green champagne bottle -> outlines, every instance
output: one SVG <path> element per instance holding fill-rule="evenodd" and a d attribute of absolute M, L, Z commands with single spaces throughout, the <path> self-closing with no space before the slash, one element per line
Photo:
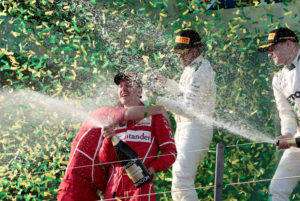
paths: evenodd
<path fill-rule="evenodd" d="M 276 145 L 278 146 L 281 142 L 286 142 L 291 146 L 300 148 L 300 137 L 296 137 L 298 138 L 283 139 L 279 140 L 276 141 Z"/>
<path fill-rule="evenodd" d="M 133 182 L 136 187 L 139 188 L 143 186 L 144 184 L 148 183 L 152 180 L 153 176 L 149 174 L 148 170 L 145 166 L 142 161 L 138 156 L 136 152 L 127 144 L 118 137 L 118 136 L 114 135 L 111 140 L 115 150 L 116 155 L 121 165 L 124 169 L 129 177 Z"/>

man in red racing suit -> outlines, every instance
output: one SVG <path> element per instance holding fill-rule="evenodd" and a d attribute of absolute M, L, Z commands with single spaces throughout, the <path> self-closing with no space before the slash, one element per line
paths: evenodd
<path fill-rule="evenodd" d="M 167 114 L 163 107 L 159 106 L 155 106 L 148 108 L 144 107 L 114 108 L 104 107 L 96 110 L 84 121 L 82 126 L 74 140 L 69 157 L 69 162 L 63 179 L 60 185 L 57 197 L 58 201 L 82 201 L 99 200 L 98 191 L 104 192 L 107 182 L 108 166 L 102 164 L 99 158 L 99 150 L 102 144 L 103 138 L 101 131 L 101 124 L 109 122 L 111 124 L 122 122 L 128 120 L 139 119 L 143 117 L 145 112 L 156 114 L 163 114 L 165 117 Z"/>
<path fill-rule="evenodd" d="M 145 112 L 145 118 L 139 121 L 128 121 L 119 125 L 113 129 L 112 127 L 105 127 L 103 130 L 103 135 L 104 137 L 103 144 L 100 150 L 100 159 L 106 163 L 114 162 L 109 169 L 109 178 L 105 192 L 105 196 L 104 199 L 115 199 L 127 201 L 143 201 L 147 200 L 155 201 L 156 199 L 153 182 L 146 184 L 139 188 L 135 188 L 134 184 L 118 161 L 111 141 L 111 136 L 116 135 L 127 144 L 133 148 L 148 169 L 149 173 L 153 175 L 155 180 L 155 173 L 162 171 L 170 167 L 176 159 L 177 152 L 173 138 L 173 134 L 171 129 L 167 120 L 160 115 L 147 116 Z M 139 99 L 142 92 L 141 86 L 135 83 L 131 83 L 134 79 L 136 82 L 136 77 L 126 74 L 120 73 L 115 78 L 115 82 L 119 88 L 119 95 L 120 101 L 125 107 L 132 106 L 141 105 Z M 159 150 L 161 153 L 160 157 L 158 157 Z"/>

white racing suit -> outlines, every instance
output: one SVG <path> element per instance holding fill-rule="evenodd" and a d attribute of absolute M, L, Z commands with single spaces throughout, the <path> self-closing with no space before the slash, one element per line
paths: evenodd
<path fill-rule="evenodd" d="M 215 106 L 216 92 L 216 88 L 214 80 L 214 72 L 209 62 L 199 55 L 190 65 L 186 66 L 178 84 L 174 81 L 168 79 L 165 86 L 168 91 L 172 94 L 178 96 L 183 95 L 183 100 L 182 101 L 159 97 L 157 98 L 157 102 L 161 104 L 174 113 L 177 126 L 175 136 L 175 141 L 178 155 L 177 159 L 173 165 L 172 174 L 172 197 L 174 201 L 197 201 L 198 199 L 194 184 L 197 168 L 201 160 L 205 157 L 212 138 L 213 128 L 213 122 L 212 120 Z"/>
<path fill-rule="evenodd" d="M 274 76 L 273 81 L 273 89 L 277 107 L 281 121 L 281 134 L 288 133 L 292 134 L 296 137 L 300 136 L 300 129 L 299 125 L 300 117 L 300 49 L 298 53 L 293 62 L 296 67 L 291 70 L 286 67 L 282 69 Z M 284 151 L 272 181 L 270 185 L 270 193 L 273 201 L 289 201 L 289 197 L 300 179 L 300 178 L 296 178 L 278 179 L 279 178 L 287 177 L 300 176 L 300 149 L 292 147 Z"/>

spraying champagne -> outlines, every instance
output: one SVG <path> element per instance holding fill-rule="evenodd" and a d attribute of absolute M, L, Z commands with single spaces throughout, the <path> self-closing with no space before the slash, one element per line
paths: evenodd
<path fill-rule="evenodd" d="M 133 149 L 127 144 L 121 140 L 118 136 L 114 135 L 111 140 L 115 150 L 115 152 L 119 161 L 121 165 L 124 169 L 137 188 L 141 187 L 145 184 L 150 182 L 152 180 L 153 176 L 149 174 L 148 170 L 147 169 L 141 160 Z"/>

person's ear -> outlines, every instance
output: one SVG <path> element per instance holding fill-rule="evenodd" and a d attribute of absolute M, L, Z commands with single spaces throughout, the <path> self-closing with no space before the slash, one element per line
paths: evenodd
<path fill-rule="evenodd" d="M 293 44 L 294 43 L 290 40 L 287 40 L 286 43 L 287 47 L 291 47 Z"/>
<path fill-rule="evenodd" d="M 198 57 L 199 54 L 200 56 L 201 46 L 198 46 L 196 47 L 195 48 L 195 53 Z"/>

